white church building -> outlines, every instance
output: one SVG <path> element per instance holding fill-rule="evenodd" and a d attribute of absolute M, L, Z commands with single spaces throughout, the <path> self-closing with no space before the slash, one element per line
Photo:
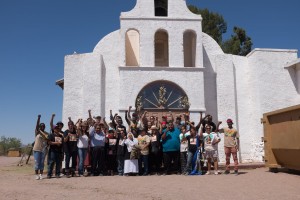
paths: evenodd
<path fill-rule="evenodd" d="M 263 127 L 260 120 L 263 113 L 300 103 L 300 60 L 297 56 L 297 50 L 275 49 L 255 49 L 246 56 L 238 56 L 224 53 L 216 41 L 202 31 L 202 16 L 191 13 L 187 7 L 185 0 L 137 0 L 136 5 L 131 11 L 120 13 L 120 29 L 109 34 L 99 41 L 92 53 L 65 55 L 64 78 L 56 83 L 64 88 L 63 101 L 63 122 L 67 122 L 68 117 L 75 119 L 89 117 L 87 112 L 90 108 L 93 114 L 108 118 L 110 110 L 124 118 L 125 111 L 131 106 L 139 112 L 147 111 L 148 115 L 163 116 L 171 111 L 175 115 L 189 111 L 191 120 L 198 124 L 200 112 L 213 115 L 213 122 L 223 121 L 222 126 L 226 126 L 226 119 L 231 118 L 234 122 L 234 126 L 240 131 L 240 162 L 262 162 L 263 146 L 261 139 L 263 135 Z M 219 143 L 220 160 L 224 162 L 223 143 Z"/>

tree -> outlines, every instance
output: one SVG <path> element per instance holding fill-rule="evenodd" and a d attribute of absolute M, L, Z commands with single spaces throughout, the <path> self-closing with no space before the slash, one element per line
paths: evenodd
<path fill-rule="evenodd" d="M 200 14 L 202 17 L 202 31 L 206 33 L 212 37 L 217 43 L 221 45 L 222 43 L 222 36 L 227 30 L 227 24 L 222 15 L 221 15 L 217 13 L 211 12 L 207 9 L 201 9 L 191 5 L 189 6 L 188 6 L 191 12 L 192 12 L 195 14 Z"/>
<path fill-rule="evenodd" d="M 217 13 L 211 12 L 207 9 L 201 9 L 191 5 L 187 7 L 189 7 L 190 11 L 194 13 L 195 14 L 199 14 L 201 15 L 203 20 L 202 23 L 202 31 L 206 33 L 212 37 L 221 47 L 225 53 L 244 56 L 248 54 L 251 50 L 253 44 L 250 37 L 246 35 L 246 31 L 242 28 L 238 27 L 234 27 L 233 30 L 234 34 L 229 39 L 225 41 L 223 41 L 222 35 L 227 32 L 227 24 L 222 15 L 221 15 Z"/>
<path fill-rule="evenodd" d="M 12 148 L 20 148 L 21 146 L 21 140 L 13 137 L 12 138 L 8 137 L 8 138 L 4 136 L 1 136 L 0 143 L 0 154 L 5 155 L 7 154 L 9 149 Z"/>
<path fill-rule="evenodd" d="M 243 29 L 238 27 L 234 27 L 233 30 L 234 31 L 234 35 L 231 35 L 231 38 L 226 41 L 222 43 L 222 48 L 225 53 L 229 53 L 231 54 L 244 56 L 248 54 L 251 50 L 252 46 L 252 43 L 251 38 L 246 35 L 246 31 Z"/>

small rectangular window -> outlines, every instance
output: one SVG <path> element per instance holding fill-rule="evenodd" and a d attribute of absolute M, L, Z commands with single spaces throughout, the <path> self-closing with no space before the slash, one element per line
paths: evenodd
<path fill-rule="evenodd" d="M 155 6 L 154 4 L 155 8 L 155 16 L 168 16 L 168 0 L 155 0 L 154 2 Z"/>

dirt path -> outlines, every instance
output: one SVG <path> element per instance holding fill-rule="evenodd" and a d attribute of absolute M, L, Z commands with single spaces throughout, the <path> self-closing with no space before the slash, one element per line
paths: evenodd
<path fill-rule="evenodd" d="M 284 173 L 273 174 L 268 172 L 267 168 L 263 168 L 252 170 L 243 170 L 239 176 L 229 175 L 185 176 L 172 175 L 167 176 L 129 177 L 121 177 L 117 176 L 111 177 L 86 177 L 51 179 L 47 179 L 36 181 L 34 179 L 32 166 L 15 167 L 18 160 L 9 159 L 0 157 L 0 184 L 1 200 L 12 199 L 41 199 L 45 200 L 64 199 L 82 199 L 86 200 L 91 199 L 126 199 L 139 200 L 143 199 L 147 200 L 160 199 L 178 199 L 191 200 L 195 199 L 216 200 L 257 200 L 285 200 L 289 199 L 294 200 L 300 200 L 300 176 L 292 174 Z"/>

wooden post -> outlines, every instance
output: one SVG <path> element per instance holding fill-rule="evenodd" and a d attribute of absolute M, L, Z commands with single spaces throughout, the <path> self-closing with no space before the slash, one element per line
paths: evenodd
<path fill-rule="evenodd" d="M 28 164 L 30 157 L 33 151 L 33 147 L 31 147 L 31 149 L 27 159 L 26 164 Z"/>

